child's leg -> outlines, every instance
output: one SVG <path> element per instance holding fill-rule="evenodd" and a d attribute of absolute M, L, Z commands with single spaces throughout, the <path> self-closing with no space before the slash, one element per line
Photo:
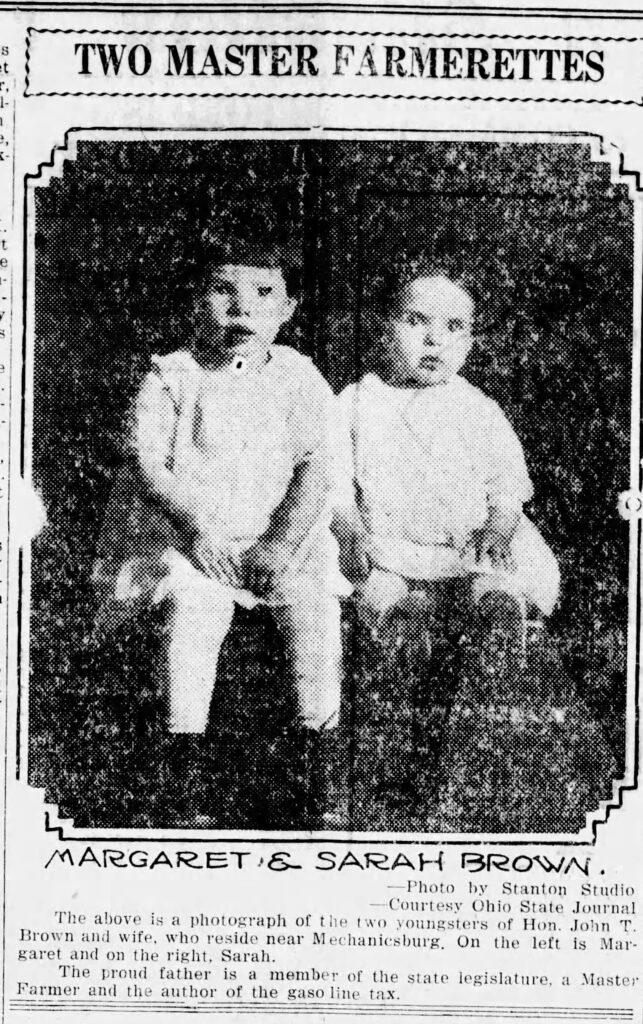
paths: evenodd
<path fill-rule="evenodd" d="M 320 730 L 334 727 L 338 723 L 341 695 L 342 666 L 341 651 L 340 606 L 338 598 L 332 596 L 309 593 L 301 594 L 297 603 L 275 607 L 273 613 L 283 638 L 286 657 L 297 694 L 301 724 L 308 729 Z"/>
<path fill-rule="evenodd" d="M 471 587 L 471 598 L 475 608 L 482 612 L 486 607 L 490 611 L 496 607 L 501 615 L 503 609 L 519 610 L 521 618 L 526 618 L 526 597 L 519 580 L 514 576 L 509 574 L 500 574 L 496 577 L 491 575 L 482 575 L 474 577 Z"/>
<path fill-rule="evenodd" d="M 215 683 L 219 653 L 232 621 L 234 604 L 229 591 L 207 578 L 183 559 L 179 568 L 174 567 L 164 582 L 164 599 L 167 603 L 166 681 L 168 704 L 168 728 L 171 733 L 203 733 L 206 728 L 211 699 Z"/>
<path fill-rule="evenodd" d="M 412 672 L 425 666 L 430 653 L 432 641 L 432 628 L 436 602 L 433 587 L 413 584 L 397 574 L 374 568 L 366 580 L 355 590 L 355 604 L 361 621 L 368 627 L 383 653 L 385 663 L 389 663 L 385 669 L 385 676 L 395 671 L 394 667 L 402 656 Z"/>
<path fill-rule="evenodd" d="M 524 656 L 526 629 L 526 598 L 515 580 L 482 576 L 474 579 L 471 589 L 471 595 L 476 617 L 476 627 L 474 631 L 474 647 L 479 658 L 479 666 L 485 674 L 494 675 L 517 669 Z"/>
<path fill-rule="evenodd" d="M 340 607 L 338 597 L 311 592 L 300 593 L 296 603 L 273 608 L 274 616 L 283 637 L 286 657 L 298 699 L 304 805 L 307 828 L 327 827 L 341 818 L 340 804 L 346 766 L 345 759 L 346 749 L 337 734 L 340 713 L 342 674 Z"/>

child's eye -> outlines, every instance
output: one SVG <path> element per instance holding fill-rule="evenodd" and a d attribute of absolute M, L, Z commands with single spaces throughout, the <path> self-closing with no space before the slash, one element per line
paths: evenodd
<path fill-rule="evenodd" d="M 465 323 L 462 319 L 454 318 L 450 318 L 447 323 L 448 330 L 453 333 L 459 332 L 465 329 Z"/>
<path fill-rule="evenodd" d="M 420 319 L 418 315 L 413 313 L 409 313 L 406 318 L 406 322 L 411 326 L 416 326 L 420 323 Z"/>
<path fill-rule="evenodd" d="M 270 286 L 258 286 L 258 293 L 260 297 L 264 297 L 270 294 L 274 289 Z"/>

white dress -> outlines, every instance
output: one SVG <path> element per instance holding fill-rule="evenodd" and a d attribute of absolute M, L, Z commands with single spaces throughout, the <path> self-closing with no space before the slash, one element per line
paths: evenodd
<path fill-rule="evenodd" d="M 418 389 L 392 387 L 371 373 L 356 384 L 350 385 L 339 395 L 338 446 L 345 454 L 339 457 L 339 504 L 347 505 L 355 499 L 366 531 L 369 556 L 378 567 L 408 578 L 429 580 L 475 574 L 497 576 L 490 568 L 475 564 L 462 553 L 473 532 L 483 526 L 491 506 L 520 511 L 533 492 L 520 441 L 498 404 L 458 375 L 444 384 Z M 535 526 L 523 515 L 511 547 L 517 570 L 505 584 L 521 592 L 547 615 L 552 610 L 558 595 L 559 575 L 555 558 Z"/>
<path fill-rule="evenodd" d="M 285 498 L 298 466 L 307 465 L 311 499 L 289 508 L 290 521 L 300 523 L 304 540 L 293 549 L 289 569 L 277 591 L 267 596 L 264 603 L 289 604 L 299 592 L 350 593 L 350 587 L 339 571 L 337 545 L 330 531 L 332 481 L 328 425 L 334 402 L 330 388 L 310 360 L 286 346 L 274 346 L 266 365 L 256 370 L 238 372 L 233 365 L 217 370 L 204 370 L 186 349 L 152 359 L 153 368 L 143 382 L 133 410 L 129 433 L 133 471 L 126 470 L 116 485 L 106 513 L 94 575 L 107 600 L 129 605 L 147 589 L 141 578 L 141 564 L 160 557 L 166 565 L 169 551 L 172 572 L 188 571 L 195 558 L 186 532 L 164 513 L 163 489 L 169 474 L 183 482 L 179 490 L 181 504 L 215 548 L 237 558 L 268 529 L 272 515 Z M 257 600 L 240 584 L 234 595 L 237 602 L 251 606 Z M 327 496 L 322 512 L 311 498 Z M 160 599 L 167 580 L 154 597 Z M 213 578 L 212 587 L 222 586 Z"/>

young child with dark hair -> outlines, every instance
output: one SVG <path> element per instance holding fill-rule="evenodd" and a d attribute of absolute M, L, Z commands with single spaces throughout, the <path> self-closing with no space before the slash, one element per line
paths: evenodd
<path fill-rule="evenodd" d="M 357 607 L 375 634 L 384 634 L 394 612 L 407 611 L 414 640 L 425 625 L 424 645 L 431 645 L 430 622 L 437 595 L 454 593 L 443 585 L 449 582 L 464 592 L 479 629 L 505 629 L 518 657 L 525 612 L 529 604 L 548 616 L 558 599 L 559 575 L 556 558 L 522 509 L 533 493 L 520 441 L 498 404 L 459 374 L 473 343 L 474 302 L 466 286 L 439 271 L 426 270 L 400 283 L 386 314 L 379 369 L 344 389 L 339 399 L 346 448 L 351 457 L 343 462 L 341 495 L 337 531 L 342 543 L 343 562 L 356 584 Z"/>
<path fill-rule="evenodd" d="M 279 628 L 297 698 L 301 731 L 310 738 L 335 728 L 340 706 L 341 660 L 339 595 L 348 589 L 338 567 L 336 542 L 330 532 L 331 492 L 328 427 L 333 398 L 329 386 L 308 358 L 274 341 L 295 310 L 296 300 L 287 287 L 281 251 L 272 246 L 231 246 L 210 253 L 197 279 L 193 333 L 177 351 L 154 357 L 135 400 L 129 432 L 130 471 L 127 483 L 113 494 L 94 577 L 104 585 L 104 621 L 114 612 L 133 615 L 155 606 L 164 611 L 165 633 L 161 682 L 167 701 L 167 729 L 191 749 L 205 730 L 216 682 L 218 657 L 237 604 L 249 608 L 261 603 L 270 609 Z"/>

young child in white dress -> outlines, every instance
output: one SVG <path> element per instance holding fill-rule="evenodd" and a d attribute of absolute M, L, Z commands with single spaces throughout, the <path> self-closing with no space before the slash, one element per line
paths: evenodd
<path fill-rule="evenodd" d="M 277 251 L 270 247 L 238 247 L 213 253 L 199 275 L 196 298 L 195 332 L 178 351 L 155 357 L 136 398 L 129 432 L 130 468 L 111 498 L 94 578 L 103 585 L 105 621 L 115 612 L 133 615 L 156 605 L 165 613 L 165 644 L 160 676 L 167 703 L 167 728 L 171 734 L 204 734 L 216 682 L 218 657 L 236 606 L 268 605 L 280 629 L 299 707 L 299 723 L 305 732 L 320 732 L 336 726 L 340 703 L 341 659 L 339 594 L 348 592 L 338 567 L 336 542 L 330 531 L 332 481 L 329 457 L 328 424 L 333 401 L 331 389 L 309 359 L 289 347 L 272 344 L 297 303 L 288 291 Z"/>
<path fill-rule="evenodd" d="M 434 584 L 461 580 L 475 609 L 490 613 L 499 609 L 515 623 L 522 623 L 527 606 L 535 606 L 544 616 L 552 612 L 558 596 L 559 574 L 555 557 L 522 508 L 533 493 L 520 441 L 497 403 L 459 375 L 473 342 L 474 302 L 464 286 L 441 273 L 428 272 L 401 283 L 388 310 L 379 370 L 346 387 L 339 397 L 340 419 L 351 463 L 343 459 L 337 529 L 342 544 L 343 563 L 356 582 L 357 605 L 363 618 L 376 633 L 382 630 L 393 611 L 413 607 L 420 612 Z"/>

